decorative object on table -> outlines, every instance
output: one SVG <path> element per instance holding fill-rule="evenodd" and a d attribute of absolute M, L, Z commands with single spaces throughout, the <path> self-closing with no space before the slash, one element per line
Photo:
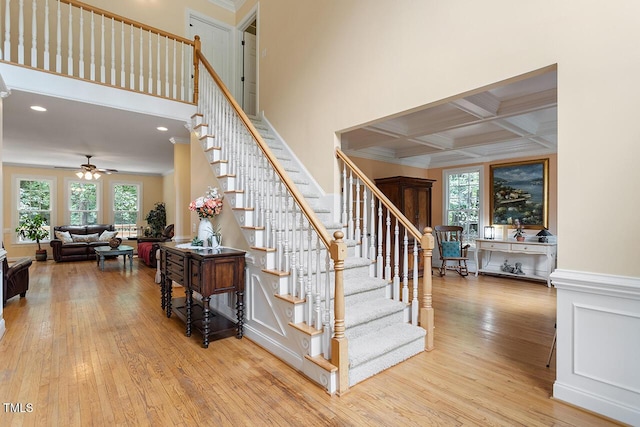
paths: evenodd
<path fill-rule="evenodd" d="M 492 225 L 488 226 L 485 226 L 484 229 L 484 238 L 487 239 L 491 239 L 491 240 L 495 239 L 495 230 L 494 226 L 490 226 Z"/>
<path fill-rule="evenodd" d="M 109 240 L 109 246 L 113 249 L 117 249 L 120 245 L 122 243 L 122 239 L 118 237 L 114 237 Z"/>
<path fill-rule="evenodd" d="M 513 223 L 515 229 L 514 236 L 515 237 L 517 241 L 524 241 L 525 239 L 525 234 L 524 229 L 519 219 L 516 218 Z"/>
<path fill-rule="evenodd" d="M 166 208 L 164 202 L 156 202 L 153 209 L 149 211 L 149 212 L 145 218 L 148 224 L 149 230 L 145 230 L 145 237 L 161 237 L 166 226 Z"/>
<path fill-rule="evenodd" d="M 200 223 L 198 229 L 198 234 L 192 243 L 195 247 L 197 241 L 202 241 L 202 247 L 216 248 L 220 246 L 221 242 L 221 235 L 219 227 L 214 228 L 210 220 L 220 214 L 223 206 L 223 195 L 219 193 L 217 188 L 208 187 L 208 189 L 203 196 L 199 197 L 190 203 L 189 210 L 197 213 L 200 219 Z"/>
<path fill-rule="evenodd" d="M 490 198 L 490 223 L 496 225 L 510 225 L 514 218 L 519 218 L 521 222 L 529 228 L 537 228 L 548 227 L 548 172 L 549 158 L 529 161 L 494 165 L 490 165 L 490 172 L 491 192 L 494 196 Z"/>
<path fill-rule="evenodd" d="M 38 246 L 35 257 L 37 261 L 46 261 L 47 257 L 46 249 L 42 249 L 39 241 L 48 237 L 49 237 L 49 231 L 44 227 L 46 224 L 46 218 L 39 214 L 31 216 L 26 216 L 21 219 L 20 224 L 15 230 L 19 236 L 36 242 Z"/>
<path fill-rule="evenodd" d="M 535 235 L 538 236 L 538 241 L 541 243 L 547 243 L 548 241 L 548 236 L 552 236 L 552 233 L 549 232 L 548 229 L 544 228 L 541 230 Z"/>

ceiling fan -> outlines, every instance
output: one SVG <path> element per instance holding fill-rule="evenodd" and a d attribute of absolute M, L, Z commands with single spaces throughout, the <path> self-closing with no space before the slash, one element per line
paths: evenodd
<path fill-rule="evenodd" d="M 101 174 L 110 174 L 118 172 L 116 169 L 105 169 L 99 168 L 90 162 L 90 158 L 94 156 L 89 155 L 85 155 L 87 158 L 87 162 L 80 165 L 80 169 L 75 172 L 76 176 L 81 179 L 89 180 L 96 179 L 100 178 Z"/>

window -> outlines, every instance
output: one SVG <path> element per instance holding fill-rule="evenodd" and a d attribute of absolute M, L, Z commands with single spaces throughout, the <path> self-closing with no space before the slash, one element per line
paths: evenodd
<path fill-rule="evenodd" d="M 14 179 L 17 197 L 16 199 L 17 214 L 16 227 L 26 218 L 34 216 L 38 214 L 42 215 L 46 221 L 46 228 L 50 231 L 52 216 L 52 195 L 54 192 L 54 181 L 50 179 L 28 178 L 23 178 L 19 177 Z M 28 243 L 33 242 L 29 239 L 17 235 L 17 242 Z"/>
<path fill-rule="evenodd" d="M 68 181 L 68 189 L 69 225 L 92 225 L 98 223 L 99 201 L 99 185 L 96 183 L 92 183 L 80 181 Z"/>
<path fill-rule="evenodd" d="M 112 189 L 113 211 L 114 224 L 119 236 L 124 238 L 129 237 L 135 237 L 137 234 L 137 224 L 140 208 L 141 193 L 139 184 L 128 184 L 121 183 L 113 185 Z"/>
<path fill-rule="evenodd" d="M 445 188 L 444 195 L 445 199 L 444 206 L 444 217 L 447 225 L 458 225 L 463 227 L 463 235 L 464 241 L 473 242 L 478 236 L 481 212 L 482 188 L 481 182 L 482 170 L 481 166 L 473 168 L 446 170 L 444 172 L 444 178 Z"/>

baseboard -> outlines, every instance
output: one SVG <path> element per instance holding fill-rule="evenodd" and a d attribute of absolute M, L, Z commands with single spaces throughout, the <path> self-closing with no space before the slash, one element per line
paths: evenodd
<path fill-rule="evenodd" d="M 1 341 L 6 331 L 6 324 L 4 318 L 0 318 L 0 339 Z M 0 313 L 1 315 L 1 311 Z"/>

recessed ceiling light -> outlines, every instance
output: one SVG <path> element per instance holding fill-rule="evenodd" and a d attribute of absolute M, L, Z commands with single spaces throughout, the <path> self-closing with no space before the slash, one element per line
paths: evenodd
<path fill-rule="evenodd" d="M 168 131 L 168 128 L 167 128 L 163 126 L 159 126 L 158 128 L 157 126 L 157 130 L 164 132 Z"/>
<path fill-rule="evenodd" d="M 42 112 L 47 111 L 47 109 L 41 106 L 33 105 L 35 106 L 31 106 L 30 108 L 35 111 Z"/>

